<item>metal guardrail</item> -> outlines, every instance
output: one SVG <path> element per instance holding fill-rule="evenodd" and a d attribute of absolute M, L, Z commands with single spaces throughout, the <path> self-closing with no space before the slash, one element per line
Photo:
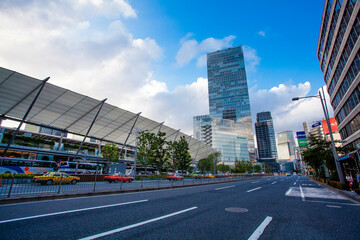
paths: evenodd
<path fill-rule="evenodd" d="M 263 176 L 264 175 L 252 176 L 248 176 L 240 175 L 231 177 L 209 178 L 193 179 L 195 178 L 186 178 L 177 181 L 160 178 L 151 180 L 140 178 L 141 179 L 130 183 L 126 182 L 110 183 L 106 181 L 96 181 L 102 178 L 99 176 L 95 175 L 94 181 L 88 182 L 79 182 L 75 184 L 64 184 L 61 177 L 59 184 L 43 185 L 39 183 L 35 183 L 30 179 L 17 179 L 15 174 L 13 174 L 11 179 L 1 179 L 0 194 L 0 199 L 8 199 L 14 197 L 18 198 L 22 196 L 27 197 L 33 196 L 56 195 L 75 193 L 107 192 L 131 191 L 145 189 L 157 189 L 173 187 L 202 185 L 214 183 L 218 183 L 241 180 L 247 179 L 251 179 L 255 177 Z"/>

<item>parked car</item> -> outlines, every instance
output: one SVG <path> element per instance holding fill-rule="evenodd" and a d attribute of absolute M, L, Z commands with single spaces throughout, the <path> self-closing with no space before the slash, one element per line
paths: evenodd
<path fill-rule="evenodd" d="M 120 182 L 118 181 L 127 182 L 131 183 L 134 179 L 133 177 L 129 176 L 125 176 L 124 174 L 120 173 L 115 173 L 112 175 L 106 176 L 105 175 L 104 180 L 109 182 L 110 183 L 114 182 L 115 183 Z"/>
<path fill-rule="evenodd" d="M 205 177 L 205 178 L 209 178 L 213 179 L 214 177 L 215 176 L 211 174 L 207 174 Z"/>
<path fill-rule="evenodd" d="M 194 177 L 192 178 L 197 179 L 202 179 L 204 176 L 201 174 L 196 174 L 192 176 Z"/>
<path fill-rule="evenodd" d="M 170 181 L 174 180 L 173 181 L 183 180 L 184 178 L 185 177 L 178 175 L 180 174 L 174 174 L 167 176 L 167 179 Z"/>
<path fill-rule="evenodd" d="M 291 173 L 287 172 L 286 173 L 285 175 L 287 176 L 291 176 Z"/>
<path fill-rule="evenodd" d="M 80 182 L 80 178 L 75 176 L 71 176 L 65 173 L 55 172 L 49 172 L 42 175 L 43 176 L 38 176 L 34 177 L 32 181 L 35 183 L 40 183 L 43 185 L 48 184 L 46 185 L 56 184 L 60 183 L 60 180 L 62 184 L 76 184 L 79 180 Z"/>

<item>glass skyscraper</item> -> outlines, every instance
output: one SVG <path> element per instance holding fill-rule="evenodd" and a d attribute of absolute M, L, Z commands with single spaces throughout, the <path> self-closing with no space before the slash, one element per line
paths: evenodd
<path fill-rule="evenodd" d="M 243 52 L 241 46 L 207 54 L 208 85 L 209 101 L 209 115 L 198 116 L 194 117 L 194 137 L 206 143 L 216 149 L 222 155 L 221 160 L 226 164 L 233 165 L 235 160 L 248 160 L 255 161 L 255 152 L 254 139 L 251 116 L 249 95 L 248 90 Z"/>
<path fill-rule="evenodd" d="M 250 159 L 255 161 L 255 152 L 254 139 L 250 107 L 250 103 L 246 75 L 243 50 L 241 46 L 236 47 L 214 52 L 207 55 L 208 84 L 210 117 L 232 120 L 241 123 L 241 125 L 245 130 L 248 141 L 248 150 L 250 154 Z"/>
<path fill-rule="evenodd" d="M 236 121 L 244 117 L 251 116 L 250 107 L 250 103 L 245 68 L 243 52 L 241 46 L 237 47 L 211 53 L 210 52 L 207 56 L 208 84 L 210 116 L 213 117 L 232 120 Z"/>
<path fill-rule="evenodd" d="M 274 159 L 274 161 L 277 157 L 276 139 L 274 129 L 272 118 L 270 112 L 259 112 L 261 113 L 257 113 L 257 121 L 255 124 L 255 128 L 257 143 L 259 160 L 268 159 Z"/>

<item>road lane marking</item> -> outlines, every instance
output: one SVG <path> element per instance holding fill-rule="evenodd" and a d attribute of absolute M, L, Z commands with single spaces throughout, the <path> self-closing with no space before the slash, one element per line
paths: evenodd
<path fill-rule="evenodd" d="M 272 183 L 270 184 L 274 184 L 278 182 L 276 181 Z"/>
<path fill-rule="evenodd" d="M 307 202 L 321 203 L 334 204 L 342 205 L 355 206 L 360 207 L 360 204 L 343 203 L 338 202 L 334 202 L 320 201 L 311 200 L 307 200 Z"/>
<path fill-rule="evenodd" d="M 267 226 L 272 220 L 272 217 L 267 216 L 263 222 L 261 224 L 254 232 L 249 238 L 248 240 L 256 240 L 260 238 L 258 237 L 260 237 Z"/>
<path fill-rule="evenodd" d="M 327 207 L 332 208 L 341 208 L 341 206 L 331 205 L 326 205 Z"/>
<path fill-rule="evenodd" d="M 85 211 L 90 210 L 99 209 L 111 207 L 126 205 L 137 203 L 145 202 L 148 201 L 147 198 L 146 200 L 142 200 L 129 202 L 114 204 L 101 206 L 86 208 L 73 210 L 58 212 L 46 214 L 44 214 L 32 216 L 20 218 L 6 220 L 0 221 L 0 224 L 5 223 L 18 221 L 30 219 L 38 218 L 42 217 L 51 216 L 57 215 L 70 213 L 77 212 Z"/>
<path fill-rule="evenodd" d="M 294 184 L 295 186 L 297 182 L 295 182 Z"/>
<path fill-rule="evenodd" d="M 287 192 L 286 191 L 285 195 L 290 195 L 290 194 L 292 190 L 292 188 L 289 188 Z"/>
<path fill-rule="evenodd" d="M 305 196 L 301 186 L 300 185 L 300 189 L 302 201 L 305 201 Z"/>
<path fill-rule="evenodd" d="M 193 207 L 191 208 L 185 209 L 177 212 L 152 219 L 138 223 L 130 225 L 116 229 L 98 234 L 83 238 L 79 239 L 80 240 L 90 240 L 106 236 L 116 233 L 121 232 L 126 230 L 144 225 L 150 223 L 161 220 L 167 218 L 184 213 L 198 208 L 199 207 Z"/>
<path fill-rule="evenodd" d="M 220 190 L 234 187 L 236 186 L 234 185 L 230 186 L 229 186 L 218 188 L 214 189 L 216 190 Z"/>
<path fill-rule="evenodd" d="M 260 187 L 253 189 L 247 191 L 247 192 L 251 192 L 262 188 Z"/>
<path fill-rule="evenodd" d="M 255 181 L 251 183 L 256 183 L 260 181 Z"/>

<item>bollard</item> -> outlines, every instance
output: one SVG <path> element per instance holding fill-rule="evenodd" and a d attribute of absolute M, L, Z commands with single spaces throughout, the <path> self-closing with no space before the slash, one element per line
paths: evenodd
<path fill-rule="evenodd" d="M 141 177 L 141 190 L 143 187 L 143 177 Z"/>
<path fill-rule="evenodd" d="M 96 190 L 97 176 L 98 172 L 98 168 L 99 164 L 97 164 L 96 169 L 94 183 L 94 191 L 93 189 L 94 193 Z"/>
<path fill-rule="evenodd" d="M 11 194 L 12 188 L 14 182 L 15 176 L 16 173 L 13 173 L 13 176 L 9 191 L 8 195 L 8 199 L 9 198 Z"/>
<path fill-rule="evenodd" d="M 121 178 L 120 189 L 121 190 L 122 190 L 123 180 L 123 178 Z"/>
<path fill-rule="evenodd" d="M 59 185 L 58 192 L 58 194 L 60 194 L 61 186 L 62 182 L 63 174 L 61 173 Z"/>
<path fill-rule="evenodd" d="M 160 177 L 158 180 L 158 189 L 160 186 Z"/>

